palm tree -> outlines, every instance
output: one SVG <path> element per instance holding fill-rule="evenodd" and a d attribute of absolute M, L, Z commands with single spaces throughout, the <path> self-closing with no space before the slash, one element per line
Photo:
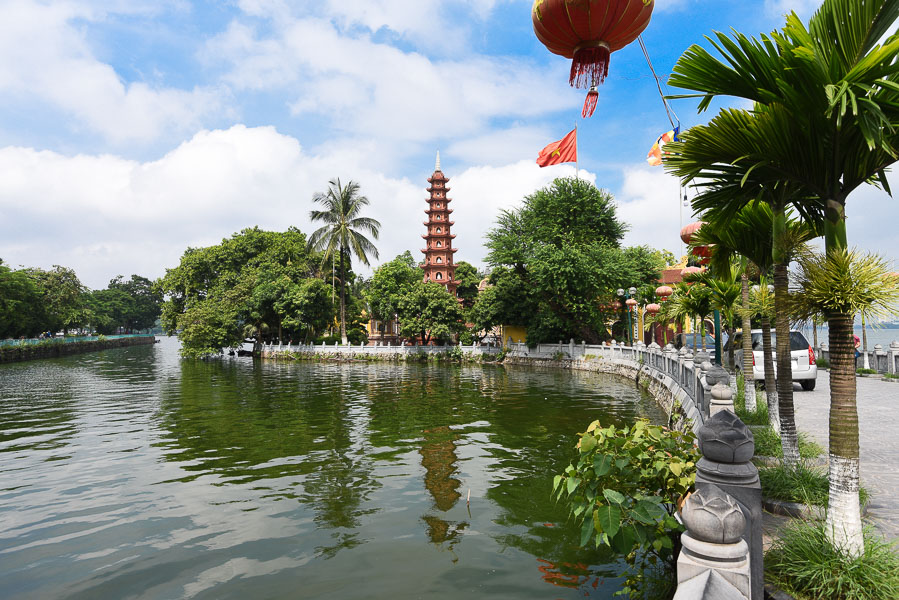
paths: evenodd
<path fill-rule="evenodd" d="M 885 169 L 897 159 L 896 143 L 899 130 L 899 37 L 891 36 L 882 46 L 878 44 L 899 17 L 899 0 L 825 0 L 806 27 L 793 12 L 782 30 L 756 40 L 735 32 L 733 39 L 719 32 L 715 46 L 725 59 L 721 62 L 704 49 L 694 45 L 678 60 L 669 84 L 700 93 L 700 111 L 707 109 L 714 96 L 723 95 L 749 99 L 791 127 L 777 133 L 762 154 L 749 147 L 740 159 L 754 175 L 770 176 L 769 184 L 781 183 L 799 187 L 812 206 L 810 213 L 822 208 L 827 259 L 837 262 L 846 249 L 845 204 L 850 193 L 865 182 L 877 182 L 889 191 Z M 843 305 L 833 305 L 828 312 L 831 351 L 830 488 L 827 522 L 830 541 L 853 557 L 861 556 L 864 549 L 858 500 L 859 470 L 858 428 L 851 313 L 833 311 Z M 830 271 L 841 272 L 835 265 Z"/>
<path fill-rule="evenodd" d="M 320 221 L 326 224 L 310 235 L 308 245 L 315 250 L 322 252 L 322 267 L 336 258 L 339 263 L 340 299 L 340 331 L 342 344 L 347 345 L 346 326 L 346 267 L 353 253 L 364 265 L 369 266 L 369 257 L 378 258 L 377 247 L 361 232 L 367 232 L 377 241 L 381 225 L 378 221 L 369 217 L 360 216 L 362 209 L 370 203 L 366 197 L 359 194 L 359 184 L 351 180 L 345 186 L 341 185 L 340 178 L 329 180 L 328 190 L 324 193 L 316 193 L 313 197 L 313 202 L 323 205 L 326 210 L 311 210 L 310 217 L 313 222 Z"/>
<path fill-rule="evenodd" d="M 719 310 L 726 325 L 725 330 L 730 340 L 733 336 L 736 328 L 737 309 L 741 296 L 740 274 L 731 262 L 725 266 L 719 265 L 716 269 L 712 269 L 695 274 L 687 275 L 684 280 L 699 282 L 706 286 L 710 293 L 710 307 L 715 310 Z M 732 366 L 734 361 L 733 351 L 734 347 L 730 343 L 728 353 L 729 357 L 728 364 Z"/>

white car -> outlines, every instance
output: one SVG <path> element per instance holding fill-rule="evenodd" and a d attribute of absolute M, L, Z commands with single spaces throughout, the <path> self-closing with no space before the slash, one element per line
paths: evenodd
<path fill-rule="evenodd" d="M 810 391 L 815 388 L 817 373 L 817 369 L 814 350 L 811 345 L 802 333 L 796 330 L 790 330 L 790 337 L 791 363 L 793 381 L 799 382 L 803 390 Z M 752 329 L 751 334 L 753 357 L 753 368 L 752 379 L 758 381 L 765 381 L 762 335 L 761 329 Z M 743 365 L 742 356 L 743 352 L 741 332 L 737 332 L 734 337 L 734 360 L 736 368 L 742 371 Z M 776 353 L 776 332 L 771 330 L 772 348 Z M 776 355 L 774 357 L 775 374 L 776 376 Z"/>

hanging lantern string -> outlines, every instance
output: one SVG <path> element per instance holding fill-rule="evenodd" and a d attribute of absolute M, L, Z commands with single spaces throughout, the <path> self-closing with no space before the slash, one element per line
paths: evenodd
<path fill-rule="evenodd" d="M 667 116 L 672 128 L 679 128 L 680 124 L 679 118 L 668 103 L 662 90 L 662 83 L 660 77 L 656 74 L 646 47 L 644 42 L 641 36 L 638 36 L 638 41 L 653 77 L 657 85 L 657 88 L 663 103 Z"/>

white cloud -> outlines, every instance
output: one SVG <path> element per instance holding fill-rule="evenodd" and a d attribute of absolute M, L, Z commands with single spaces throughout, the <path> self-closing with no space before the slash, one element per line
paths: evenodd
<path fill-rule="evenodd" d="M 257 224 L 264 229 L 283 230 L 293 224 L 308 234 L 313 227 L 308 218 L 313 193 L 326 189 L 328 178 L 356 179 L 371 202 L 370 214 L 384 225 L 378 245 L 381 263 L 408 249 L 418 258 L 425 215 L 427 178 L 432 173 L 432 164 L 423 165 L 415 181 L 388 177 L 366 165 L 364 153 L 333 152 L 315 155 L 306 152 L 295 138 L 281 134 L 269 127 L 255 128 L 235 126 L 227 130 L 203 131 L 154 162 L 139 162 L 108 155 L 67 157 L 53 152 L 9 147 L 0 150 L 0 257 L 8 264 L 47 267 L 57 263 L 74 268 L 85 284 L 98 289 L 115 275 L 136 273 L 151 277 L 162 276 L 166 267 L 176 266 L 186 247 L 212 245 L 240 229 Z M 506 166 L 469 168 L 457 176 L 450 171 L 458 258 L 482 265 L 484 232 L 492 226 L 500 209 L 517 206 L 523 197 L 558 176 L 574 174 L 570 165 L 540 169 L 531 159 Z"/>
<path fill-rule="evenodd" d="M 651 167 L 644 165 L 623 168 L 623 182 L 621 190 L 617 195 L 619 218 L 630 225 L 630 229 L 626 235 L 623 243 L 628 246 L 647 245 L 660 249 L 666 249 L 679 256 L 683 251 L 679 235 L 682 225 L 693 221 L 692 209 L 683 207 L 681 193 L 677 178 L 667 174 L 659 167 Z"/>
<path fill-rule="evenodd" d="M 212 39 L 203 53 L 204 60 L 231 64 L 224 80 L 236 89 L 286 93 L 293 98 L 289 106 L 296 118 L 326 118 L 328 125 L 347 135 L 363 134 L 377 139 L 404 142 L 473 135 L 481 132 L 496 119 L 530 118 L 580 104 L 577 95 L 557 83 L 564 78 L 564 65 L 554 62 L 552 68 L 538 67 L 524 59 L 474 56 L 439 60 L 374 41 L 369 34 L 347 36 L 328 19 L 283 17 L 272 21 L 273 32 L 264 34 L 251 24 L 235 21 L 222 34 Z"/>
<path fill-rule="evenodd" d="M 97 59 L 88 44 L 85 32 L 72 22 L 105 18 L 118 5 L 110 5 L 101 10 L 91 3 L 58 3 L 46 5 L 26 0 L 13 0 L 0 5 L 0 93 L 6 97 L 4 101 L 24 104 L 45 103 L 74 118 L 71 127 L 98 133 L 111 142 L 121 144 L 130 141 L 148 142 L 157 139 L 161 134 L 196 129 L 203 117 L 221 110 L 220 91 L 197 87 L 191 90 L 152 87 L 144 82 L 125 83 L 111 66 Z M 152 10 L 143 2 L 130 7 L 126 2 L 120 10 L 135 12 Z"/>

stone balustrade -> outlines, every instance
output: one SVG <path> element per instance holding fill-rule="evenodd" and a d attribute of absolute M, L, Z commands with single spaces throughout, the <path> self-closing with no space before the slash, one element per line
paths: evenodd
<path fill-rule="evenodd" d="M 496 346 L 484 344 L 431 346 L 427 345 L 392 344 L 390 343 L 373 345 L 353 344 L 341 345 L 336 342 L 332 344 L 322 344 L 309 345 L 292 343 L 284 344 L 272 343 L 263 345 L 261 354 L 265 358 L 272 358 L 285 357 L 289 355 L 311 355 L 334 356 L 348 358 L 367 356 L 379 356 L 385 358 L 425 354 L 438 355 L 453 351 L 457 348 L 464 354 L 474 356 L 499 354 L 502 349 Z"/>
<path fill-rule="evenodd" d="M 899 341 L 894 341 L 885 349 L 881 344 L 877 344 L 867 351 L 868 366 L 879 373 L 899 375 Z M 824 359 L 830 362 L 830 354 L 827 342 L 819 344 L 820 346 L 816 351 L 816 355 L 818 359 Z M 859 347 L 860 354 L 856 361 L 856 368 L 865 368 L 865 352 Z"/>

